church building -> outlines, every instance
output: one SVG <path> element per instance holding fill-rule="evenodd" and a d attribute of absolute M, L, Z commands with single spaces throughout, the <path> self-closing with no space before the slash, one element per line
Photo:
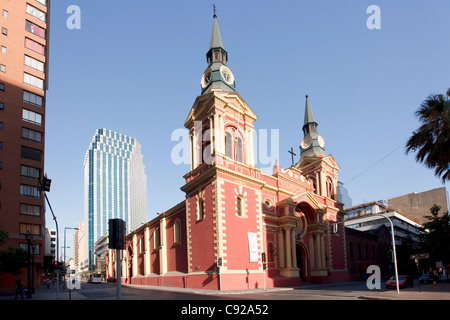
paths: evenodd
<path fill-rule="evenodd" d="M 201 79 L 201 95 L 197 97 L 185 120 L 185 127 L 189 130 L 191 165 L 190 172 L 184 175 L 185 183 L 180 189 L 186 194 L 184 200 L 126 236 L 126 248 L 118 258 L 114 249 L 107 253 L 107 281 L 116 281 L 116 259 L 121 259 L 122 282 L 134 284 L 213 289 L 222 290 L 302 285 L 302 281 L 325 283 L 348 280 L 345 234 L 342 223 L 333 228 L 333 223 L 343 221 L 344 213 L 337 197 L 338 165 L 332 155 L 327 155 L 324 148 L 324 140 L 317 132 L 318 124 L 314 117 L 308 96 L 306 98 L 304 123 L 302 128 L 304 137 L 300 144 L 301 156 L 299 162 L 285 170 L 276 163 L 271 176 L 255 166 L 253 144 L 254 124 L 257 116 L 236 90 L 233 73 L 228 66 L 228 54 L 223 45 L 216 15 L 214 14 L 210 48 L 206 55 L 207 67 Z"/>

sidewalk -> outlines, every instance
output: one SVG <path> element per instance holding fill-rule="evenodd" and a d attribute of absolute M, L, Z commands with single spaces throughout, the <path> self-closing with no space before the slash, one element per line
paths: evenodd
<path fill-rule="evenodd" d="M 396 289 L 392 289 L 388 291 L 380 292 L 374 291 L 359 297 L 361 299 L 391 300 L 450 300 L 450 282 L 444 282 L 442 283 L 438 283 L 436 287 L 431 284 L 421 284 L 419 293 L 419 288 L 416 284 L 413 288 L 404 289 L 400 289 L 398 294 Z"/>
<path fill-rule="evenodd" d="M 376 290 L 364 292 L 365 293 L 356 297 L 362 300 L 450 300 L 450 282 L 439 283 L 435 289 L 432 284 L 421 285 L 419 290 L 418 286 L 406 289 L 400 289 L 399 293 L 394 289 L 383 291 Z M 228 290 L 224 291 L 185 288 L 163 287 L 123 284 L 122 287 L 132 287 L 136 289 L 147 290 L 155 290 L 172 292 L 188 293 L 206 295 L 234 295 L 256 293 L 266 293 L 293 290 L 301 290 L 319 286 L 324 288 L 338 286 L 339 282 L 327 285 L 307 284 L 303 286 L 295 288 L 291 287 L 280 287 L 261 289 Z M 31 299 L 24 298 L 24 300 L 61 300 L 67 301 L 72 300 L 87 300 L 87 298 L 81 294 L 82 290 L 76 290 L 60 289 L 58 293 L 55 286 L 51 286 L 48 290 L 46 286 L 41 286 L 33 295 Z M 0 296 L 0 301 L 13 301 L 15 297 L 11 294 L 4 294 Z M 117 300 L 113 294 L 109 300 Z"/>
<path fill-rule="evenodd" d="M 24 301 L 58 300 L 86 300 L 86 298 L 80 294 L 76 292 L 77 290 L 60 289 L 57 293 L 56 286 L 57 285 L 53 285 L 48 288 L 44 285 L 42 285 L 38 288 L 36 288 L 35 293 L 31 294 L 31 298 L 27 298 L 24 294 Z M 0 294 L 0 301 L 14 301 L 15 299 L 14 295 L 11 292 L 10 294 L 6 293 L 7 294 Z"/>

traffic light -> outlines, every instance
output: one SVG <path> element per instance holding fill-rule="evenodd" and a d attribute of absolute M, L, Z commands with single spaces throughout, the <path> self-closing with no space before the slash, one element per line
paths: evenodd
<path fill-rule="evenodd" d="M 126 224 L 124 220 L 118 219 L 109 219 L 109 248 L 112 249 L 119 249 L 124 250 L 125 248 L 125 224 Z"/>
<path fill-rule="evenodd" d="M 42 186 L 42 191 L 49 192 L 50 190 L 50 188 L 52 180 L 47 178 L 48 177 L 43 177 Z"/>

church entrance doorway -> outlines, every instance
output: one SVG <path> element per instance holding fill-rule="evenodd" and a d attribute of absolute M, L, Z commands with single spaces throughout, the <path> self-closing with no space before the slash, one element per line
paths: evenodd
<path fill-rule="evenodd" d="M 302 280 L 302 281 L 306 281 L 307 279 L 307 255 L 305 250 L 301 243 L 297 243 L 296 248 L 297 267 L 299 268 L 299 273 Z"/>

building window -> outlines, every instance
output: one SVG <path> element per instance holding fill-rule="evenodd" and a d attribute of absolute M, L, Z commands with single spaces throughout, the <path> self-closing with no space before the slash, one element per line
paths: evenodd
<path fill-rule="evenodd" d="M 45 6 L 46 6 L 46 0 L 35 0 L 38 2 Z"/>
<path fill-rule="evenodd" d="M 236 161 L 241 162 L 243 162 L 243 146 L 242 139 L 239 137 L 237 137 L 236 140 Z"/>
<path fill-rule="evenodd" d="M 229 128 L 226 130 L 225 137 L 225 146 L 226 156 L 230 158 L 239 162 L 244 162 L 243 150 L 243 140 L 239 132 L 234 128 Z"/>
<path fill-rule="evenodd" d="M 29 233 L 32 235 L 40 236 L 40 225 L 29 224 L 21 223 L 19 226 L 19 233 L 23 235 Z"/>
<path fill-rule="evenodd" d="M 174 245 L 178 245 L 181 244 L 181 223 L 180 219 L 176 219 L 174 223 Z"/>
<path fill-rule="evenodd" d="M 37 131 L 26 128 L 22 128 L 22 138 L 36 142 L 42 143 L 42 133 Z"/>
<path fill-rule="evenodd" d="M 6 66 L 2 64 L 0 66 L 0 71 L 2 72 L 6 72 Z"/>
<path fill-rule="evenodd" d="M 24 73 L 24 83 L 42 90 L 44 90 L 44 80 L 27 73 Z"/>
<path fill-rule="evenodd" d="M 317 185 L 315 178 L 310 177 L 309 179 L 310 183 L 313 188 L 313 192 L 316 194 L 318 194 Z"/>
<path fill-rule="evenodd" d="M 205 215 L 204 208 L 204 203 L 203 198 L 199 198 L 198 200 L 197 207 L 197 221 L 199 221 L 203 220 Z"/>
<path fill-rule="evenodd" d="M 3 46 L 1 46 L 1 52 L 2 54 L 6 54 L 7 52 L 7 48 Z"/>
<path fill-rule="evenodd" d="M 238 196 L 236 200 L 237 210 L 237 216 L 238 216 L 242 217 L 243 215 L 244 210 L 243 206 L 244 202 L 243 198 L 240 196 Z"/>
<path fill-rule="evenodd" d="M 35 41 L 28 38 L 25 38 L 25 47 L 29 49 L 42 55 L 46 54 L 45 53 L 45 46 Z"/>
<path fill-rule="evenodd" d="M 2 34 L 6 36 L 7 36 L 8 32 L 7 33 L 7 29 L 2 27 Z"/>
<path fill-rule="evenodd" d="M 36 179 L 40 179 L 41 171 L 40 169 L 23 165 L 21 165 L 21 176 Z"/>
<path fill-rule="evenodd" d="M 4 103 L 2 102 L 0 102 L 0 110 L 4 110 Z"/>
<path fill-rule="evenodd" d="M 43 97 L 27 91 L 23 91 L 23 101 L 30 104 L 40 107 L 43 107 Z"/>
<path fill-rule="evenodd" d="M 232 158 L 232 136 L 230 132 L 226 132 L 225 143 L 226 149 L 226 156 L 230 158 Z"/>
<path fill-rule="evenodd" d="M 44 72 L 44 63 L 40 61 L 29 56 L 25 55 L 25 60 L 24 64 L 29 67 L 37 70 L 41 72 Z"/>
<path fill-rule="evenodd" d="M 45 34 L 46 30 L 31 22 L 27 20 L 26 19 L 26 24 L 25 29 L 30 32 L 40 37 L 45 39 Z"/>
<path fill-rule="evenodd" d="M 154 250 L 159 250 L 160 246 L 160 232 L 159 228 L 156 228 L 153 234 L 154 238 Z"/>
<path fill-rule="evenodd" d="M 46 16 L 45 12 L 42 11 L 28 4 L 27 5 L 26 12 L 36 18 L 44 22 L 46 22 Z"/>
<path fill-rule="evenodd" d="M 34 216 L 38 217 L 41 216 L 41 207 L 39 206 L 27 204 L 20 204 L 20 214 L 23 215 Z"/>
<path fill-rule="evenodd" d="M 3 17 L 8 18 L 8 11 L 4 10 L 3 11 Z"/>
<path fill-rule="evenodd" d="M 37 186 L 22 185 L 21 183 L 20 188 L 20 195 L 22 196 L 40 199 L 40 192 Z"/>
<path fill-rule="evenodd" d="M 333 185 L 331 179 L 328 177 L 327 176 L 326 183 L 327 196 L 332 199 L 334 198 Z"/>
<path fill-rule="evenodd" d="M 23 109 L 22 120 L 35 124 L 40 125 L 42 125 L 42 115 L 26 109 Z"/>
<path fill-rule="evenodd" d="M 0 84 L 0 91 L 5 91 L 5 84 L 1 83 Z"/>
<path fill-rule="evenodd" d="M 42 159 L 42 151 L 40 150 L 35 149 L 23 146 L 21 146 L 21 157 L 27 159 L 38 161 L 40 162 Z"/>

